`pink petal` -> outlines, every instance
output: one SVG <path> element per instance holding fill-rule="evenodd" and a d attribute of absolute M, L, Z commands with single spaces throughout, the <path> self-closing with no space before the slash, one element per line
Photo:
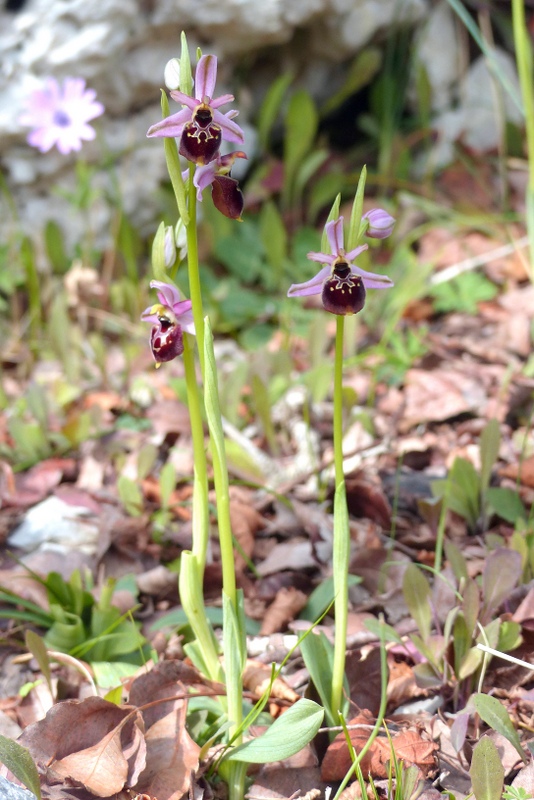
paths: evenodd
<path fill-rule="evenodd" d="M 27 141 L 31 146 L 36 148 L 43 153 L 48 152 L 53 147 L 56 142 L 56 129 L 53 127 L 41 127 L 30 132 L 27 137 Z"/>
<path fill-rule="evenodd" d="M 240 126 L 233 122 L 224 114 L 217 110 L 213 110 L 213 120 L 222 128 L 222 138 L 228 141 L 242 143 L 244 142 L 244 134 Z"/>
<path fill-rule="evenodd" d="M 210 101 L 210 107 L 213 109 L 219 108 L 221 106 L 234 100 L 234 95 L 230 94 L 226 94 L 214 99 Z"/>
<path fill-rule="evenodd" d="M 181 134 L 185 123 L 191 119 L 191 112 L 186 108 L 162 120 L 149 128 L 147 135 L 148 138 L 153 137 L 179 137 Z"/>
<path fill-rule="evenodd" d="M 356 257 L 369 248 L 367 244 L 363 244 L 347 253 L 346 253 L 345 257 L 348 262 L 353 262 Z"/>
<path fill-rule="evenodd" d="M 200 58 L 196 68 L 195 79 L 195 95 L 198 101 L 203 102 L 206 97 L 210 99 L 213 97 L 217 74 L 217 58 L 213 55 L 205 55 Z"/>
<path fill-rule="evenodd" d="M 82 98 L 84 94 L 86 84 L 84 79 L 80 78 L 66 78 L 63 85 L 63 98 L 67 101 L 78 100 Z"/>
<path fill-rule="evenodd" d="M 183 330 L 191 334 L 196 335 L 195 325 L 194 324 L 192 311 L 188 311 L 181 315 L 179 322 Z"/>
<path fill-rule="evenodd" d="M 299 296 L 308 296 L 320 294 L 322 291 L 324 281 L 331 271 L 330 266 L 326 266 L 307 282 L 291 285 L 287 294 L 288 297 Z"/>
<path fill-rule="evenodd" d="M 170 284 L 163 282 L 154 280 L 150 282 L 150 288 L 157 290 L 158 298 L 161 304 L 167 306 L 172 309 L 174 305 L 180 302 L 180 294 L 177 288 Z"/>
<path fill-rule="evenodd" d="M 200 202 L 202 199 L 202 191 L 210 185 L 212 184 L 216 173 L 216 161 L 213 161 L 208 164 L 203 166 L 197 166 L 194 175 L 193 182 L 197 190 L 197 198 Z"/>
<path fill-rule="evenodd" d="M 151 313 L 153 305 L 144 310 L 141 314 L 142 321 L 151 323 L 152 324 L 157 324 L 159 321 L 157 314 L 153 314 Z"/>
<path fill-rule="evenodd" d="M 326 224 L 325 229 L 332 253 L 337 257 L 343 249 L 343 244 L 344 240 L 343 233 L 343 224 L 344 220 L 343 217 L 339 217 L 339 218 Z"/>
<path fill-rule="evenodd" d="M 331 267 L 337 257 L 338 256 L 323 253 L 319 252 L 310 252 L 307 254 L 307 258 L 313 261 L 320 263 L 327 264 Z"/>
<path fill-rule="evenodd" d="M 189 96 L 178 90 L 174 90 L 169 93 L 173 99 L 190 109 L 194 111 L 198 105 L 198 100 Z"/>
<path fill-rule="evenodd" d="M 394 284 L 392 280 L 387 276 L 376 273 L 368 272 L 358 267 L 353 265 L 351 271 L 352 274 L 360 276 L 363 280 L 363 283 L 366 289 L 383 289 L 392 287 Z"/>

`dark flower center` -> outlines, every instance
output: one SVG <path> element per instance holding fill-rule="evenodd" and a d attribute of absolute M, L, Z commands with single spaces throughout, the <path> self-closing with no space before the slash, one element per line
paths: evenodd
<path fill-rule="evenodd" d="M 68 127 L 71 123 L 71 119 L 65 111 L 59 109 L 54 112 L 53 119 L 54 124 L 60 127 Z"/>
<path fill-rule="evenodd" d="M 179 153 L 190 161 L 200 165 L 205 165 L 215 158 L 219 150 L 222 138 L 222 132 L 220 126 L 214 122 L 211 108 L 203 102 L 194 110 L 191 121 L 185 124 L 181 135 Z"/>
<path fill-rule="evenodd" d="M 322 293 L 322 300 L 324 308 L 329 312 L 340 315 L 354 314 L 360 311 L 365 304 L 366 291 L 361 277 L 352 273 L 350 264 L 342 259 L 333 263 L 331 276 L 325 280 Z"/>
<path fill-rule="evenodd" d="M 207 128 L 211 124 L 213 120 L 213 116 L 211 110 L 209 106 L 201 105 L 195 110 L 194 115 L 194 120 L 199 127 L 203 128 Z"/>

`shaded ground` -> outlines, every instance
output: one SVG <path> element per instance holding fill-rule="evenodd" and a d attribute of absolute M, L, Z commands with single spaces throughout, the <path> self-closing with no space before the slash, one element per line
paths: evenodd
<path fill-rule="evenodd" d="M 522 758 L 503 732 L 489 728 L 478 715 L 461 713 L 479 685 L 481 662 L 466 667 L 465 656 L 479 632 L 469 630 L 463 654 L 459 647 L 460 627 L 446 628 L 454 607 L 467 617 L 466 585 L 477 595 L 474 616 L 485 627 L 500 619 L 499 635 L 491 642 L 534 664 L 534 545 L 530 515 L 534 486 L 534 438 L 531 427 L 534 380 L 530 359 L 534 288 L 527 279 L 521 250 L 474 232 L 458 240 L 437 227 L 421 239 L 418 258 L 436 262 L 435 286 L 441 269 L 456 264 L 458 274 L 484 273 L 500 289 L 494 299 L 477 301 L 452 284 L 459 306 L 473 304 L 473 311 L 439 311 L 437 299 L 413 301 L 405 310 L 401 331 L 416 331 L 423 346 L 397 378 L 372 368 L 373 360 L 347 368 L 344 382 L 349 391 L 345 446 L 352 547 L 350 574 L 362 579 L 350 589 L 348 665 L 354 747 L 361 749 L 380 706 L 380 661 L 376 628 L 371 621 L 382 615 L 404 644 L 389 642 L 387 723 L 398 758 L 417 765 L 428 799 L 446 789 L 463 798 L 471 789 L 469 767 L 475 742 L 487 731 L 498 747 L 506 777 L 534 797 L 534 773 L 528 749 Z M 176 697 L 151 712 L 115 710 L 103 718 L 86 677 L 65 663 L 53 663 L 49 687 L 36 660 L 28 660 L 23 639 L 24 622 L 8 616 L 3 621 L 0 732 L 13 739 L 20 733 L 43 771 L 46 797 L 134 796 L 144 792 L 161 800 L 188 792 L 191 782 L 204 792 L 206 763 L 197 770 L 198 748 L 185 730 L 185 693 L 224 693 L 224 687 L 209 684 L 185 664 L 183 646 L 187 631 L 166 615 L 179 608 L 175 560 L 190 546 L 191 456 L 187 413 L 176 392 L 179 366 L 153 371 L 147 354 L 133 370 L 129 396 L 93 381 L 70 408 L 70 423 L 75 426 L 84 412 L 97 413 L 103 435 L 86 441 L 65 457 L 46 458 L 17 474 L 2 462 L 0 527 L 4 544 L 0 584 L 46 610 L 46 591 L 15 558 L 43 577 L 55 570 L 67 580 L 74 569 L 90 568 L 98 597 L 107 576 L 123 579 L 112 602 L 123 612 L 135 607 L 144 634 L 162 661 L 152 673 L 125 678 L 123 698 L 134 708 L 161 697 Z M 243 434 L 228 424 L 232 479 L 232 520 L 239 547 L 236 564 L 250 628 L 245 686 L 250 698 L 261 695 L 272 661 L 281 663 L 302 633 L 327 606 L 331 595 L 309 597 L 331 574 L 332 526 L 331 399 L 309 404 L 309 393 L 295 382 L 273 409 L 274 445 L 250 409 L 248 385 L 240 397 L 239 415 L 249 423 Z M 344 739 L 330 746 L 324 734 L 287 763 L 263 767 L 255 774 L 251 797 L 287 797 L 338 784 L 351 763 Z M 532 737 L 533 681 L 530 670 L 494 658 L 483 672 L 482 691 L 500 698 L 525 749 Z M 431 622 L 430 648 L 443 670 L 427 669 L 429 659 L 411 636 L 423 633 L 404 580 L 409 564 L 434 567 L 441 519 L 445 522 L 446 546 L 439 579 L 428 573 Z M 270 710 L 274 716 L 309 689 L 309 675 L 298 649 L 292 653 L 274 690 Z M 485 495 L 483 483 L 469 490 L 469 476 L 482 474 L 488 459 L 480 449 L 481 435 L 490 419 L 498 422 L 498 453 L 491 465 L 490 487 L 510 490 L 503 494 Z M 205 579 L 206 605 L 220 608 L 221 573 L 215 537 Z M 386 779 L 391 744 L 381 735 L 364 765 L 378 782 Z M 37 505 L 34 540 L 6 539 Z M 294 370 L 303 371 L 310 365 L 306 343 L 295 339 L 290 352 Z M 112 745 L 122 766 L 115 785 L 101 755 Z M 150 731 L 167 743 L 164 762 L 151 744 Z M 46 517 L 54 549 L 38 547 Z M 177 486 L 161 475 L 167 461 L 178 474 Z M 469 474 L 452 468 L 459 457 L 475 466 Z M 434 484 L 452 471 L 456 478 L 448 488 Z M 121 363 L 121 348 L 110 348 L 109 362 Z M 317 628 L 330 635 L 333 623 L 328 615 Z M 52 708 L 44 728 L 28 728 Z M 17 393 L 16 381 L 6 372 L 7 392 Z M 443 517 L 439 494 L 445 495 L 450 510 Z M 5 424 L 0 422 L 0 436 L 12 446 Z M 37 680 L 37 684 L 22 697 L 20 688 Z M 76 707 L 56 701 L 84 699 Z"/>

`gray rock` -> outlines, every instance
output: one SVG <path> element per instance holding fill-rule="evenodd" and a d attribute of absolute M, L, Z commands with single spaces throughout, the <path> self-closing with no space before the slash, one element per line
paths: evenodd
<path fill-rule="evenodd" d="M 0 775 L 0 800 L 36 800 L 36 796 L 28 790 L 18 786 L 12 783 Z"/>
<path fill-rule="evenodd" d="M 125 211 L 143 234 L 152 231 L 156 212 L 154 195 L 166 174 L 161 142 L 145 139 L 147 128 L 160 117 L 159 95 L 166 61 L 179 54 L 180 31 L 186 29 L 192 54 L 197 45 L 220 56 L 219 91 L 238 90 L 231 74 L 239 66 L 241 78 L 246 64 L 252 64 L 239 100 L 240 123 L 247 125 L 274 76 L 290 68 L 320 103 L 343 83 L 346 63 L 367 43 L 394 25 L 423 19 L 431 0 L 259 0 L 109 0 L 105 3 L 89 3 L 84 0 L 62 0 L 61 4 L 42 0 L 28 0 L 21 13 L 0 11 L 0 157 L 23 229 L 36 236 L 50 218 L 60 223 L 70 245 L 81 240 L 84 222 L 55 191 L 56 185 L 67 191 L 75 186 L 73 167 L 77 155 L 61 156 L 55 149 L 44 155 L 26 145 L 27 130 L 18 122 L 27 95 L 51 75 L 61 81 L 68 76 L 83 77 L 107 109 L 105 114 L 92 123 L 100 138 L 84 144 L 81 157 L 90 163 L 100 161 L 104 154 L 116 155 L 114 180 L 104 172 L 96 179 L 103 194 L 118 186 Z M 91 214 L 92 233 L 97 246 L 109 243 L 113 206 L 101 201 Z M 0 219 L 0 234 L 5 234 L 8 221 Z"/>

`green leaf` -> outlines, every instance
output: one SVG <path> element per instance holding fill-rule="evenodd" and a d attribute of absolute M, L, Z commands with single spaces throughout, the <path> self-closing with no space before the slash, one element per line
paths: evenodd
<path fill-rule="evenodd" d="M 521 624 L 510 620 L 503 620 L 499 630 L 499 637 L 497 647 L 497 649 L 502 652 L 508 652 L 517 648 L 522 643 L 521 628 Z"/>
<path fill-rule="evenodd" d="M 118 480 L 117 486 L 119 497 L 127 513 L 132 516 L 140 516 L 143 508 L 143 498 L 139 486 L 133 481 L 125 475 L 121 475 Z"/>
<path fill-rule="evenodd" d="M 477 693 L 471 696 L 470 702 L 473 706 L 484 722 L 497 732 L 504 736 L 515 748 L 526 764 L 527 758 L 526 754 L 521 745 L 518 733 L 515 729 L 506 710 L 500 701 L 496 698 L 492 696 L 480 693 Z"/>
<path fill-rule="evenodd" d="M 313 591 L 309 597 L 306 605 L 299 615 L 299 619 L 303 619 L 312 622 L 317 621 L 332 603 L 334 599 L 334 581 L 333 577 L 329 577 L 319 584 Z M 361 583 L 361 577 L 348 574 L 348 583 L 349 587 Z M 396 638 L 401 642 L 400 636 Z"/>
<path fill-rule="evenodd" d="M 262 103 L 259 113 L 257 126 L 260 146 L 264 149 L 267 149 L 269 136 L 279 111 L 284 97 L 293 79 L 292 73 L 288 72 L 276 79 L 271 85 Z"/>
<path fill-rule="evenodd" d="M 434 496 L 444 498 L 448 508 L 463 517 L 471 528 L 474 528 L 480 515 L 480 483 L 478 474 L 471 462 L 458 456 L 454 462 L 447 479 L 432 482 L 431 488 Z"/>
<path fill-rule="evenodd" d="M 462 312 L 474 314 L 478 313 L 478 303 L 491 300 L 495 297 L 498 291 L 497 286 L 486 278 L 483 274 L 474 272 L 466 272 L 451 280 L 438 284 L 432 288 L 431 294 L 434 298 L 434 306 L 436 310 L 443 313 L 454 312 Z"/>
<path fill-rule="evenodd" d="M 266 732 L 257 738 L 250 740 L 230 751 L 225 760 L 253 763 L 267 763 L 281 760 L 291 757 L 302 749 L 314 738 L 322 723 L 324 715 L 324 711 L 319 705 L 308 699 L 301 699 L 276 720 Z"/>
<path fill-rule="evenodd" d="M 40 800 L 41 796 L 41 790 L 39 777 L 37 768 L 28 750 L 16 742 L 0 734 L 0 760 L 13 774 L 16 778 L 24 784 Z"/>
<path fill-rule="evenodd" d="M 476 800 L 500 800 L 504 781 L 504 769 L 496 745 L 489 737 L 483 736 L 474 748 L 470 770 L 473 792 Z"/>
<path fill-rule="evenodd" d="M 507 548 L 500 548 L 490 553 L 485 562 L 482 581 L 483 595 L 483 610 L 484 620 L 487 621 L 491 615 L 501 604 L 519 582 L 522 571 L 522 564 L 521 555 L 515 551 Z"/>
<path fill-rule="evenodd" d="M 318 634 L 312 633 L 306 636 L 300 643 L 301 652 L 306 666 L 324 707 L 329 725 L 336 725 L 338 721 L 337 716 L 332 713 L 331 704 L 332 671 L 334 654 L 333 647 L 322 632 Z"/>
<path fill-rule="evenodd" d="M 480 487 L 484 494 L 489 485 L 492 470 L 498 456 L 501 440 L 499 423 L 496 419 L 492 419 L 487 424 L 483 430 L 480 439 L 480 450 L 481 464 Z"/>
<path fill-rule="evenodd" d="M 273 271 L 274 284 L 277 288 L 280 284 L 280 280 L 284 263 L 287 256 L 287 245 L 288 241 L 287 232 L 282 218 L 276 206 L 272 201 L 268 201 L 263 206 L 260 215 L 260 233 L 261 239 L 266 256 L 270 266 Z"/>
<path fill-rule="evenodd" d="M 290 198 L 294 180 L 299 166 L 311 148 L 316 134 L 318 122 L 318 115 L 313 101 L 308 92 L 304 90 L 299 90 L 291 97 L 285 122 L 284 155 L 284 194 L 287 202 Z"/>
<path fill-rule="evenodd" d="M 375 634 L 378 638 L 383 637 L 385 642 L 394 642 L 400 645 L 403 645 L 403 640 L 392 626 L 373 617 L 365 620 L 364 623 L 365 627 L 371 632 Z"/>
<path fill-rule="evenodd" d="M 137 478 L 141 481 L 147 477 L 153 468 L 158 457 L 158 449 L 153 443 L 147 443 L 140 448 L 137 458 Z"/>
<path fill-rule="evenodd" d="M 428 581 L 421 571 L 414 563 L 408 565 L 403 578 L 403 592 L 406 604 L 410 613 L 416 622 L 423 641 L 426 641 L 430 635 L 432 616 L 430 603 L 431 591 Z"/>
<path fill-rule="evenodd" d="M 484 497 L 491 508 L 498 516 L 514 525 L 518 520 L 526 518 L 526 513 L 524 505 L 519 495 L 516 490 L 510 488 L 500 487 L 488 488 Z"/>
<path fill-rule="evenodd" d="M 176 487 L 176 472 L 173 464 L 169 461 L 167 461 L 160 471 L 159 483 L 161 494 L 161 508 L 168 508 L 172 493 Z"/>
<path fill-rule="evenodd" d="M 42 638 L 33 631 L 29 630 L 25 633 L 25 645 L 35 658 L 45 679 L 51 694 L 53 695 L 51 681 L 51 675 L 49 658 L 47 649 Z"/>
<path fill-rule="evenodd" d="M 462 579 L 467 579 L 468 577 L 467 562 L 460 548 L 449 539 L 445 539 L 444 544 L 445 555 L 458 582 Z"/>
<path fill-rule="evenodd" d="M 382 51 L 377 47 L 369 47 L 359 52 L 347 71 L 345 81 L 339 90 L 329 97 L 321 109 L 321 116 L 329 114 L 337 109 L 347 100 L 359 91 L 371 81 L 378 71 L 382 63 Z"/>

